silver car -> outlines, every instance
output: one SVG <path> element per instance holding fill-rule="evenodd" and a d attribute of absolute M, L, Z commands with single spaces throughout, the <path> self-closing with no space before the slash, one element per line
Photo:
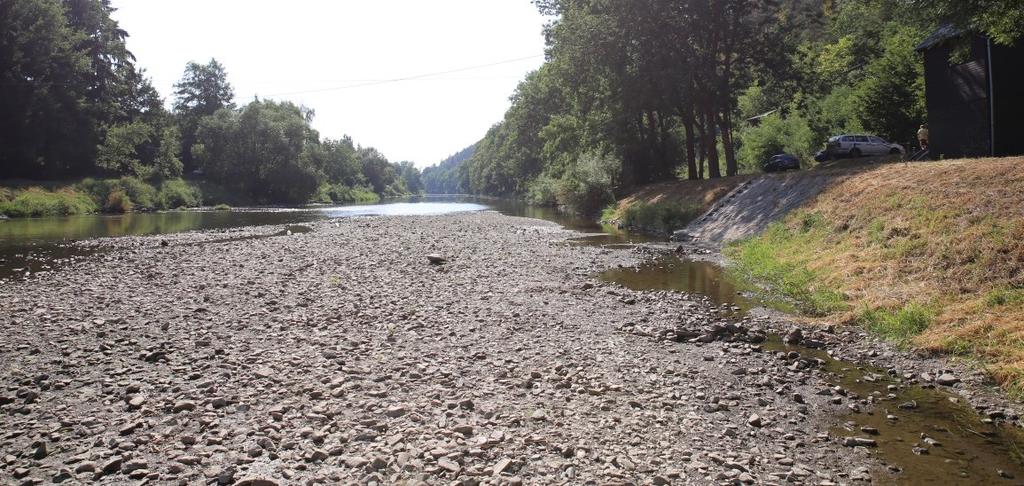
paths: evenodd
<path fill-rule="evenodd" d="M 889 142 L 877 136 L 865 135 L 838 135 L 830 138 L 826 146 L 826 151 L 829 156 L 834 158 L 845 157 L 853 157 L 887 155 L 900 155 L 905 154 L 905 150 L 901 145 Z"/>

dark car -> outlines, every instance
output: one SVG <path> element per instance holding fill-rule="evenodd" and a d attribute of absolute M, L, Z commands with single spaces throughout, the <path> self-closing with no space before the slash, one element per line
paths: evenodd
<path fill-rule="evenodd" d="M 800 160 L 795 156 L 787 154 L 779 154 L 772 157 L 762 164 L 762 169 L 766 172 L 780 172 L 790 170 L 800 170 Z"/>

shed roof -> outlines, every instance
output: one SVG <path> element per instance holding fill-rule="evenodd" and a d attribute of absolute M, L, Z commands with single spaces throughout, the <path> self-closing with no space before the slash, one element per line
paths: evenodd
<path fill-rule="evenodd" d="M 961 36 L 964 32 L 950 24 L 946 24 L 940 27 L 925 39 L 916 47 L 916 51 L 920 52 L 929 50 L 949 40 L 951 40 Z"/>

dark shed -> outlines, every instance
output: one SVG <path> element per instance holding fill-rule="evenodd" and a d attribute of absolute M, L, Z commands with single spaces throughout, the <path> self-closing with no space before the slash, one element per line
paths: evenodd
<path fill-rule="evenodd" d="M 944 26 L 931 35 L 916 49 L 924 54 L 927 108 L 932 156 L 951 158 L 981 156 L 1004 156 L 1024 154 L 1024 40 L 1013 46 L 1006 46 L 994 43 L 987 37 L 976 34 L 965 34 L 950 26 Z M 966 57 L 956 62 L 951 57 L 956 46 L 966 47 Z"/>

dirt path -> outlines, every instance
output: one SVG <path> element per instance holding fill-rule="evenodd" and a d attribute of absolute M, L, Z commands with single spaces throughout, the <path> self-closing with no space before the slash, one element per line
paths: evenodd
<path fill-rule="evenodd" d="M 50 481 L 170 484 L 564 484 L 846 483 L 866 476 L 869 459 L 829 438 L 824 420 L 848 405 L 846 398 L 820 394 L 829 384 L 812 360 L 760 351 L 760 324 L 728 325 L 711 304 L 672 293 L 640 293 L 604 285 L 593 278 L 594 271 L 636 261 L 631 252 L 564 245 L 567 233 L 551 223 L 481 213 L 440 217 L 355 219 L 314 224 L 313 233 L 223 242 L 224 232 L 112 240 L 115 251 L 69 269 L 0 287 L 0 484 L 38 484 Z M 445 266 L 429 266 L 424 255 L 437 252 L 450 260 Z M 687 328 L 707 343 L 677 344 Z M 233 236 L 274 233 L 266 227 L 229 232 Z"/>

